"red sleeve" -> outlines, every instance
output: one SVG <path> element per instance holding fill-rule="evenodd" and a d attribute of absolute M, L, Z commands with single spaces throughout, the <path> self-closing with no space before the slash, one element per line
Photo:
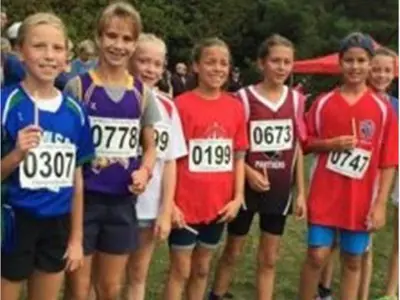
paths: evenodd
<path fill-rule="evenodd" d="M 311 141 L 317 138 L 318 134 L 317 135 L 316 116 L 316 112 L 318 104 L 318 100 L 315 100 L 308 112 L 306 113 L 304 117 L 305 125 L 306 137 L 301 140 L 301 144 L 303 149 L 303 152 L 306 154 L 310 153 L 309 147 L 308 147 Z"/>
<path fill-rule="evenodd" d="M 307 141 L 307 130 L 305 120 L 305 101 L 306 99 L 304 95 L 299 93 L 299 101 L 298 105 L 299 105 L 295 121 L 296 121 L 296 126 L 299 138 L 300 143 L 303 147 Z"/>
<path fill-rule="evenodd" d="M 241 105 L 242 104 L 238 105 L 238 112 L 237 116 L 238 124 L 237 129 L 235 134 L 234 149 L 236 151 L 245 151 L 247 150 L 249 146 L 247 132 L 247 128 L 244 110 L 243 106 Z"/>
<path fill-rule="evenodd" d="M 393 109 L 389 106 L 387 110 L 388 111 L 387 122 L 386 122 L 383 134 L 381 150 L 380 160 L 379 164 L 380 168 L 394 167 L 398 165 L 398 121 Z"/>

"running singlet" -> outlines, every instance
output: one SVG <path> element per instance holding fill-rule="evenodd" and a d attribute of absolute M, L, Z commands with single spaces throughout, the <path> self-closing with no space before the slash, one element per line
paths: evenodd
<path fill-rule="evenodd" d="M 81 89 L 81 95 L 80 97 L 88 111 L 93 139 L 96 151 L 96 156 L 91 165 L 85 167 L 84 174 L 85 186 L 85 190 L 91 192 L 98 192 L 115 195 L 126 196 L 131 194 L 127 187 L 132 184 L 131 173 L 140 167 L 140 163 L 138 150 L 140 141 L 140 121 L 142 114 L 142 104 L 144 87 L 142 83 L 130 76 L 126 87 L 120 87 L 120 91 L 116 91 L 118 97 L 113 97 L 105 87 L 94 70 L 89 72 L 79 75 L 79 82 Z"/>
<path fill-rule="evenodd" d="M 254 86 L 249 86 L 239 91 L 238 96 L 244 105 L 247 118 L 250 144 L 250 148 L 246 156 L 246 163 L 253 168 L 257 170 L 262 174 L 267 171 L 270 184 L 270 190 L 265 192 L 259 192 L 252 190 L 246 180 L 245 194 L 247 209 L 255 211 L 259 211 L 263 213 L 285 215 L 291 212 L 291 205 L 293 178 L 293 173 L 296 161 L 296 155 L 299 148 L 298 142 L 299 138 L 297 123 L 298 118 L 301 118 L 302 113 L 299 93 L 284 86 L 283 92 L 280 99 L 275 103 L 270 101 L 258 93 Z"/>

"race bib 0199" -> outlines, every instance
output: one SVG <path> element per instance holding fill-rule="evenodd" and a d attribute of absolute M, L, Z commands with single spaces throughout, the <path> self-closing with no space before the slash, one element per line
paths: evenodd
<path fill-rule="evenodd" d="M 157 157 L 161 159 L 165 159 L 167 151 L 170 140 L 170 127 L 168 124 L 162 123 L 157 123 L 154 128 L 155 140 L 156 147 L 157 151 Z"/>
<path fill-rule="evenodd" d="M 250 138 L 251 152 L 258 152 L 279 151 L 288 150 L 292 149 L 293 145 L 293 123 L 291 119 L 283 119 L 281 120 L 274 120 L 252 121 L 250 123 Z"/>
<path fill-rule="evenodd" d="M 194 139 L 189 141 L 189 170 L 192 172 L 228 172 L 233 170 L 233 160 L 232 139 Z"/>
<path fill-rule="evenodd" d="M 96 156 L 108 158 L 129 158 L 138 156 L 138 151 L 140 131 L 140 124 L 139 120 L 125 119 L 118 119 L 98 117 L 90 117 L 91 128 L 94 144 L 96 151 Z"/>
<path fill-rule="evenodd" d="M 44 188 L 55 189 L 73 186 L 74 174 L 76 162 L 76 147 L 71 144 L 63 144 L 41 143 L 38 147 L 33 149 L 28 152 L 24 160 L 19 167 L 19 175 L 21 187 L 28 189 L 39 189 Z"/>
<path fill-rule="evenodd" d="M 369 166 L 371 156 L 371 152 L 360 148 L 355 148 L 351 150 L 347 150 L 339 152 L 330 152 L 327 160 L 326 168 L 341 175 L 355 179 L 362 179 L 365 173 Z"/>

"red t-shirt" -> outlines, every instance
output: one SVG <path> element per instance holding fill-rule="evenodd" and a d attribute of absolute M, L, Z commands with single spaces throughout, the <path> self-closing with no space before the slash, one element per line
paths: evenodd
<path fill-rule="evenodd" d="M 235 172 L 234 173 L 235 160 L 234 151 L 247 151 L 248 145 L 244 112 L 241 103 L 231 96 L 224 93 L 217 99 L 213 100 L 204 99 L 195 92 L 191 91 L 179 96 L 176 100 L 176 106 L 180 115 L 184 134 L 188 149 L 188 155 L 177 160 L 177 184 L 175 198 L 175 202 L 182 211 L 185 217 L 185 221 L 190 224 L 207 223 L 213 221 L 218 217 L 218 213 L 234 196 Z"/>
<path fill-rule="evenodd" d="M 371 205 L 375 199 L 378 186 L 378 169 L 398 166 L 398 126 L 393 110 L 388 102 L 369 90 L 353 105 L 348 104 L 337 89 L 320 97 L 312 106 L 306 118 L 309 138 L 327 139 L 339 136 L 353 134 L 353 126 L 355 125 L 358 143 L 355 149 L 351 151 L 316 153 L 311 177 L 308 204 L 309 223 L 336 227 L 351 230 L 366 230 L 366 221 Z"/>

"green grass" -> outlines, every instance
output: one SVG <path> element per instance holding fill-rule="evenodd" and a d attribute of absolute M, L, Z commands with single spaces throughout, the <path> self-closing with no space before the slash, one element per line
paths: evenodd
<path fill-rule="evenodd" d="M 275 299 L 280 300 L 291 300 L 296 299 L 298 287 L 300 270 L 302 264 L 305 256 L 306 246 L 306 226 L 304 222 L 298 222 L 290 217 L 285 233 L 280 253 L 280 258 L 277 269 L 275 293 Z M 258 246 L 259 232 L 258 225 L 256 221 L 248 237 L 246 246 L 242 256 L 241 260 L 238 264 L 234 279 L 232 283 L 230 291 L 234 293 L 236 300 L 245 300 L 256 299 L 255 289 L 256 255 L 256 250 Z M 388 266 L 388 258 L 391 250 L 392 240 L 392 227 L 391 222 L 393 211 L 389 211 L 390 218 L 388 224 L 384 229 L 374 236 L 374 268 L 371 286 L 371 300 L 380 296 L 383 290 L 386 278 L 386 273 Z M 148 285 L 146 299 L 152 300 L 161 299 L 160 297 L 165 280 L 165 273 L 168 266 L 168 250 L 166 245 L 161 245 L 156 251 L 152 263 L 148 281 Z M 335 272 L 333 288 L 334 292 L 337 292 L 339 288 L 339 263 Z M 213 275 L 210 275 L 210 284 L 213 279 Z M 213 271 L 215 268 L 216 259 L 215 258 Z M 220 250 L 222 250 L 223 244 L 221 244 Z M 218 252 L 215 257 L 218 258 L 219 254 Z"/>

